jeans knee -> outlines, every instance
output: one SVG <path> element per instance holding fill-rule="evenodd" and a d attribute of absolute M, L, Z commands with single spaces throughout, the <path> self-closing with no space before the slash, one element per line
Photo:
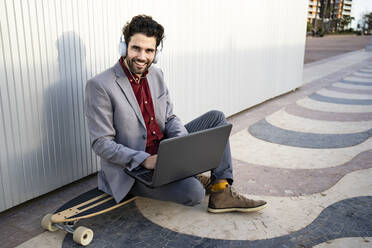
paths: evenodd
<path fill-rule="evenodd" d="M 211 116 L 215 120 L 219 123 L 223 123 L 223 124 L 227 122 L 226 119 L 225 115 L 222 111 L 216 110 L 212 110 L 207 113 L 207 114 Z"/>
<path fill-rule="evenodd" d="M 205 197 L 205 191 L 203 187 L 203 186 L 199 185 L 202 186 L 192 190 L 190 190 L 184 195 L 185 199 L 184 203 L 183 204 L 187 206 L 194 206 L 201 203 L 201 202 Z"/>

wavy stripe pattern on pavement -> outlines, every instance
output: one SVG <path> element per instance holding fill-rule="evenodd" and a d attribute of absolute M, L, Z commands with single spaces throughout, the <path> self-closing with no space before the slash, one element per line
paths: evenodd
<path fill-rule="evenodd" d="M 337 87 L 336 90 L 336 91 L 328 89 L 329 88 L 324 88 L 316 92 L 317 94 L 328 97 L 341 98 L 349 99 L 362 100 L 370 100 L 372 99 L 372 95 L 370 95 L 366 93 L 361 91 L 357 94 L 349 92 L 343 92 L 337 91 Z M 346 91 L 345 88 L 344 91 Z"/>
<path fill-rule="evenodd" d="M 313 116 L 310 116 L 306 118 L 290 114 L 283 108 L 278 111 L 270 115 L 265 118 L 268 123 L 279 128 L 291 130 L 291 131 L 312 133 L 325 134 L 342 134 L 363 132 L 369 130 L 372 126 L 372 121 L 351 121 L 347 122 L 343 121 L 335 121 L 319 120 Z"/>
<path fill-rule="evenodd" d="M 334 86 L 328 86 L 327 89 L 333 91 L 345 93 L 360 94 L 362 95 L 367 94 L 372 94 L 372 88 L 370 89 L 360 89 L 346 88 Z"/>
<path fill-rule="evenodd" d="M 350 248 L 354 247 L 361 248 L 371 248 L 372 246 L 372 238 L 370 237 L 349 237 L 347 238 L 340 238 L 333 240 L 329 240 L 323 243 L 317 245 L 312 248 Z"/>
<path fill-rule="evenodd" d="M 372 100 L 368 99 L 349 99 L 332 97 L 324 96 L 317 93 L 313 93 L 308 97 L 314 100 L 319 101 L 331 103 L 341 104 L 360 105 L 372 105 Z"/>
<path fill-rule="evenodd" d="M 366 82 L 355 80 L 350 80 L 342 79 L 344 80 L 340 80 L 339 82 L 347 84 L 357 85 L 366 86 L 372 86 L 372 83 L 370 82 Z"/>
<path fill-rule="evenodd" d="M 251 195 L 293 196 L 298 196 L 304 194 L 310 194 L 319 193 L 330 188 L 346 175 L 351 172 L 364 169 L 372 168 L 372 150 L 362 152 L 343 164 L 334 167 L 317 169 L 290 169 L 276 168 L 244 162 L 233 158 L 233 162 L 235 170 L 240 172 L 234 174 L 235 182 L 234 186 L 241 192 Z M 279 159 L 276 163 L 280 163 Z"/>
<path fill-rule="evenodd" d="M 362 77 L 353 75 L 349 75 L 349 76 L 343 78 L 343 80 L 350 81 L 352 81 L 363 82 L 372 84 L 372 79 L 370 78 Z"/>
<path fill-rule="evenodd" d="M 324 149 L 335 148 L 343 148 L 357 145 L 363 142 L 372 136 L 372 129 L 363 132 L 347 134 L 322 134 L 299 132 L 283 129 L 272 125 L 263 119 L 250 126 L 248 130 L 251 135 L 259 139 L 267 141 L 272 143 L 290 146 L 308 148 Z"/>
<path fill-rule="evenodd" d="M 353 89 L 367 90 L 367 91 L 372 89 L 372 85 L 370 86 L 357 85 L 347 84 L 339 82 L 336 82 L 331 85 L 342 88 Z"/>
<path fill-rule="evenodd" d="M 334 121 L 345 122 L 368 121 L 372 120 L 372 109 L 371 112 L 357 113 L 346 113 L 348 114 L 343 113 L 331 112 L 332 111 L 327 112 L 325 109 L 325 111 L 310 109 L 306 107 L 298 105 L 297 103 L 293 103 L 293 104 L 288 105 L 285 109 L 286 112 L 293 115 L 300 116 L 304 118 L 307 118 L 317 120 Z"/>
<path fill-rule="evenodd" d="M 362 78 L 371 79 L 372 81 L 372 73 L 356 72 L 352 73 L 351 76 L 358 78 Z"/>
<path fill-rule="evenodd" d="M 346 114 L 347 113 L 355 113 L 372 112 L 372 107 L 369 105 L 356 105 L 348 104 L 332 103 L 323 101 L 319 101 L 308 97 L 306 97 L 297 101 L 296 103 L 301 106 L 310 109 L 323 111 L 328 112 L 334 112 Z"/>
<path fill-rule="evenodd" d="M 231 150 L 233 158 L 237 159 L 244 162 L 276 168 L 301 169 L 314 169 L 334 167 L 345 163 L 349 161 L 358 154 L 371 149 L 372 145 L 372 138 L 367 139 L 366 141 L 358 145 L 344 148 L 321 149 L 287 146 L 273 143 L 258 139 L 253 136 L 246 130 L 243 130 L 231 136 L 230 140 Z"/>

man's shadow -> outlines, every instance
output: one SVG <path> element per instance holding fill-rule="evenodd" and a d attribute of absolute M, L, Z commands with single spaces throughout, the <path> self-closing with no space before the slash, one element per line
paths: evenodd
<path fill-rule="evenodd" d="M 0 159 L 6 163 L 6 170 L 0 170 L 0 182 L 4 186 L 3 194 L 0 194 L 0 211 L 19 204 L 96 172 L 99 168 L 98 157 L 91 151 L 88 130 L 84 115 L 84 90 L 86 82 L 91 76 L 87 69 L 86 62 L 86 49 L 80 37 L 75 32 L 64 32 L 56 42 L 56 48 L 58 52 L 57 64 L 50 60 L 48 64 L 41 66 L 50 74 L 42 80 L 51 80 L 42 82 L 30 82 L 35 85 L 48 85 L 46 89 L 40 88 L 41 92 L 36 92 L 31 98 L 29 109 L 30 113 L 24 113 L 21 119 L 23 129 L 18 136 L 6 137 L 3 141 L 5 147 L 10 146 L 6 150 L 4 158 Z M 88 186 L 95 187 L 97 183 Z"/>
<path fill-rule="evenodd" d="M 81 39 L 76 33 L 71 31 L 63 33 L 56 42 L 56 46 L 58 53 L 58 78 L 57 82 L 44 91 L 44 103 L 43 114 L 45 127 L 43 129 L 43 152 L 48 154 L 46 159 L 49 163 L 46 183 L 46 187 L 51 188 L 59 187 L 91 174 L 97 170 L 97 159 L 90 149 L 90 142 L 84 115 L 84 90 L 87 79 L 91 76 L 87 71 L 86 62 L 86 49 Z"/>

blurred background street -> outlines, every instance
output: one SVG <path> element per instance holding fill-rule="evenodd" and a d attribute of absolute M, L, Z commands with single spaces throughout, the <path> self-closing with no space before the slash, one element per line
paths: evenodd
<path fill-rule="evenodd" d="M 334 56 L 353 51 L 363 49 L 370 43 L 371 36 L 342 35 L 329 35 L 331 36 L 318 37 L 314 37 L 310 36 L 306 38 L 306 42 L 305 55 L 304 62 L 305 64 L 320 60 Z"/>

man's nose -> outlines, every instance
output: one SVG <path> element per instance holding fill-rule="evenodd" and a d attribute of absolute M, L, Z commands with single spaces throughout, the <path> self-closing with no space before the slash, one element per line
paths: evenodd
<path fill-rule="evenodd" d="M 145 61 L 146 59 L 146 52 L 143 50 L 141 50 L 138 55 L 138 59 Z"/>

